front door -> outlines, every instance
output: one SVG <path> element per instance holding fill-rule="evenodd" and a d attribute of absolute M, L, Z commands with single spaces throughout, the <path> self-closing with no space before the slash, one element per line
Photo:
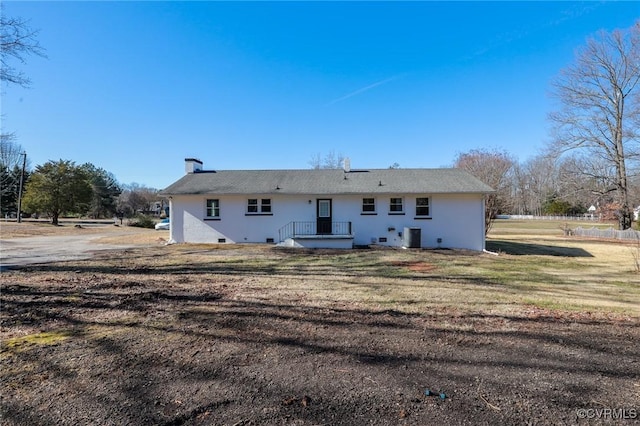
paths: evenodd
<path fill-rule="evenodd" d="M 332 233 L 332 199 L 317 199 L 317 234 L 324 235 Z"/>

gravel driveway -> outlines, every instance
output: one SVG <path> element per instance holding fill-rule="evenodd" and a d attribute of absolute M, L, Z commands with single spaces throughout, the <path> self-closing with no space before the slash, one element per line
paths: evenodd
<path fill-rule="evenodd" d="M 108 244 L 97 242 L 97 240 L 106 236 L 112 237 L 115 233 L 106 231 L 102 233 L 93 233 L 85 235 L 46 236 L 5 239 L 0 239 L 0 270 L 5 270 L 13 267 L 31 264 L 47 263 L 61 261 L 84 259 L 90 258 L 97 251 L 128 248 L 134 246 L 130 244 Z"/>

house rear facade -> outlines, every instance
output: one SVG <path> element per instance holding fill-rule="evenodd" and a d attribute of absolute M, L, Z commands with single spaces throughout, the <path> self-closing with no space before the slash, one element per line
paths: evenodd
<path fill-rule="evenodd" d="M 372 245 L 399 247 L 485 249 L 484 196 L 494 190 L 462 169 L 352 169 L 260 170 L 205 170 L 201 161 L 189 157 L 185 162 L 187 174 L 160 193 L 169 199 L 171 216 L 170 238 L 175 243 L 266 243 L 315 248 L 322 247 L 347 248 Z"/>

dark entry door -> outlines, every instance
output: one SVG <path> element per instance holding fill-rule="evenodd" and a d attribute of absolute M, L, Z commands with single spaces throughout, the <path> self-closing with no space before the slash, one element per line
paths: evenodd
<path fill-rule="evenodd" d="M 325 235 L 332 233 L 332 199 L 317 199 L 317 234 Z"/>

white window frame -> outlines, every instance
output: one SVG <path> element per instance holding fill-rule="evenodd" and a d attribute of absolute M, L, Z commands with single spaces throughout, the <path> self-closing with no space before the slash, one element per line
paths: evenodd
<path fill-rule="evenodd" d="M 261 213 L 268 214 L 272 213 L 272 208 L 271 199 L 261 199 L 260 209 Z"/>
<path fill-rule="evenodd" d="M 247 213 L 252 214 L 254 214 L 258 213 L 258 200 L 257 198 L 255 199 L 248 199 L 247 202 Z"/>
<path fill-rule="evenodd" d="M 402 214 L 405 212 L 404 207 L 404 199 L 401 197 L 391 197 L 389 201 L 389 213 L 392 214 Z M 394 205 L 395 207 L 399 206 L 401 210 L 394 209 Z M 394 200 L 399 200 L 399 202 L 394 202 Z"/>
<path fill-rule="evenodd" d="M 220 218 L 220 200 L 218 199 L 206 199 L 205 204 L 205 217 L 208 218 L 213 218 L 217 219 Z"/>
<path fill-rule="evenodd" d="M 376 209 L 376 199 L 373 197 L 363 197 L 362 199 L 361 212 L 364 214 L 374 214 L 377 212 Z M 371 202 L 369 203 L 365 203 L 365 200 L 371 200 Z M 369 207 L 373 208 L 369 210 L 365 209 L 365 207 Z"/>
<path fill-rule="evenodd" d="M 272 215 L 272 205 L 271 203 L 272 199 L 262 199 L 255 198 L 247 200 L 247 210 L 246 215 Z"/>
<path fill-rule="evenodd" d="M 416 200 L 416 212 L 415 212 L 417 217 L 431 217 L 431 197 L 417 197 Z M 419 213 L 419 209 L 424 208 L 426 207 L 427 211 L 427 214 L 421 214 Z M 417 200 L 426 200 L 428 204 L 424 205 L 418 205 L 419 201 Z"/>

